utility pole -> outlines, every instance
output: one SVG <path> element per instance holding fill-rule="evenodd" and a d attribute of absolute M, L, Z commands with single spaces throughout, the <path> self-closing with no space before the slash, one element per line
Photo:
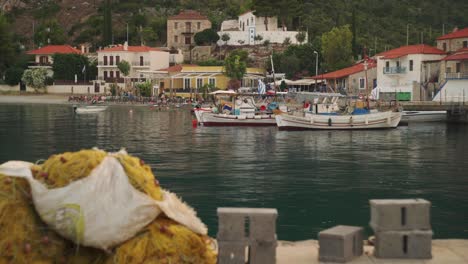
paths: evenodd
<path fill-rule="evenodd" d="M 407 24 L 407 29 L 406 40 L 406 44 L 408 47 L 409 43 L 409 25 L 411 24 Z"/>

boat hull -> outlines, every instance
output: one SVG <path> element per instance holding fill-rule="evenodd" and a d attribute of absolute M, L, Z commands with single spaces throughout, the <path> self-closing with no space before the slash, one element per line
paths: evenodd
<path fill-rule="evenodd" d="M 385 129 L 397 127 L 402 117 L 402 112 L 393 112 L 389 111 L 385 112 L 373 113 L 361 115 L 346 115 L 342 116 L 338 115 L 312 115 L 305 117 L 301 117 L 289 115 L 280 115 L 276 116 L 276 121 L 277 125 L 280 130 L 352 130 L 375 129 Z"/>
<path fill-rule="evenodd" d="M 76 108 L 75 112 L 78 114 L 95 113 L 101 112 L 106 110 L 107 108 L 107 106 L 88 106 L 84 107 L 80 107 Z"/>
<path fill-rule="evenodd" d="M 442 122 L 447 121 L 447 112 L 445 111 L 403 111 L 403 114 L 401 122 L 403 123 L 418 122 Z"/>
<path fill-rule="evenodd" d="M 254 116 L 240 115 L 218 114 L 205 112 L 201 111 L 195 111 L 195 114 L 199 123 L 205 126 L 276 126 L 276 121 L 274 115 L 258 115 Z"/>

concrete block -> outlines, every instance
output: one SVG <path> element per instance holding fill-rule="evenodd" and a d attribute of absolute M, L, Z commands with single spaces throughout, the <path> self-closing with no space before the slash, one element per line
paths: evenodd
<path fill-rule="evenodd" d="M 378 258 L 395 258 L 418 259 L 428 259 L 432 258 L 431 249 L 432 251 L 432 238 L 433 232 L 430 230 L 414 230 L 412 231 L 384 231 L 375 233 L 375 241 L 374 256 Z"/>
<path fill-rule="evenodd" d="M 276 241 L 276 227 L 277 209 L 258 208 L 218 208 L 217 212 L 218 216 L 218 230 L 217 239 L 224 241 L 239 241 L 243 240 L 256 241 Z"/>
<path fill-rule="evenodd" d="M 364 235 L 362 227 L 346 226 L 339 225 L 329 229 L 319 232 L 318 236 L 319 240 L 319 260 L 326 262 L 346 262 L 351 260 L 355 257 L 362 255 L 363 251 L 363 241 Z"/>
<path fill-rule="evenodd" d="M 246 251 L 247 249 L 246 242 L 223 241 L 218 241 L 218 264 L 245 264 L 246 262 Z"/>
<path fill-rule="evenodd" d="M 276 253 L 277 243 L 276 241 L 273 241 L 269 242 L 253 242 L 250 244 L 249 251 L 249 264 L 272 264 L 276 263 Z"/>
<path fill-rule="evenodd" d="M 385 199 L 383 200 L 370 200 L 371 218 L 370 225 L 375 232 L 386 231 L 415 230 L 413 229 L 424 230 L 431 230 L 430 217 L 430 210 L 431 204 L 429 201 L 422 199 Z"/>
<path fill-rule="evenodd" d="M 249 218 L 250 223 L 249 232 L 249 239 L 252 241 L 277 241 L 276 234 L 276 226 L 277 212 L 259 212 L 250 215 Z"/>

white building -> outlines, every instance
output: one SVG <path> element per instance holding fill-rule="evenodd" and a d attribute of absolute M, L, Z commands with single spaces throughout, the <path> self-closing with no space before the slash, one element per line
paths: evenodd
<path fill-rule="evenodd" d="M 397 98 L 400 100 L 422 100 L 430 96 L 426 86 L 430 82 L 435 82 L 438 78 L 440 64 L 440 60 L 447 55 L 444 51 L 428 45 L 422 44 L 406 46 L 384 52 L 376 55 L 377 61 L 377 89 L 380 99 L 392 99 Z"/>
<path fill-rule="evenodd" d="M 156 70 L 169 67 L 170 56 L 168 52 L 155 48 L 144 46 L 128 46 L 126 42 L 125 44 L 103 49 L 98 51 L 98 79 L 110 82 L 123 82 L 123 75 L 120 71 L 117 66 L 120 61 L 126 61 L 131 65 L 128 77 L 133 79 L 144 78 L 140 71 L 156 71 Z"/>
<path fill-rule="evenodd" d="M 287 37 L 293 45 L 299 43 L 296 38 L 296 35 L 300 32 L 294 31 L 287 31 L 287 28 L 282 27 L 278 28 L 278 21 L 277 17 L 256 17 L 252 11 L 249 11 L 239 16 L 237 20 L 229 20 L 222 22 L 221 29 L 218 33 L 220 37 L 225 34 L 229 34 L 230 40 L 226 43 L 220 39 L 217 45 L 225 45 L 225 44 L 233 46 L 240 45 L 253 45 L 263 43 L 266 39 L 271 43 L 283 43 Z M 259 35 L 262 37 L 262 41 L 256 41 L 255 37 Z M 304 43 L 307 42 L 307 35 L 306 35 Z"/>

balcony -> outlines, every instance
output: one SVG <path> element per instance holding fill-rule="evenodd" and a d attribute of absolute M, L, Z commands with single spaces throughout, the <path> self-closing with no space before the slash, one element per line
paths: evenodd
<path fill-rule="evenodd" d="M 142 61 L 133 61 L 131 64 L 132 67 L 148 67 L 150 66 L 150 62 L 148 61 L 140 62 Z"/>
<path fill-rule="evenodd" d="M 117 64 L 114 64 L 113 62 L 112 66 L 109 62 L 105 63 L 103 61 L 99 61 L 98 64 L 98 66 L 111 67 L 117 67 Z"/>
<path fill-rule="evenodd" d="M 460 72 L 456 73 L 445 73 L 445 78 L 448 79 L 468 79 L 468 72 Z"/>
<path fill-rule="evenodd" d="M 384 67 L 383 70 L 383 74 L 406 74 L 406 67 Z"/>

